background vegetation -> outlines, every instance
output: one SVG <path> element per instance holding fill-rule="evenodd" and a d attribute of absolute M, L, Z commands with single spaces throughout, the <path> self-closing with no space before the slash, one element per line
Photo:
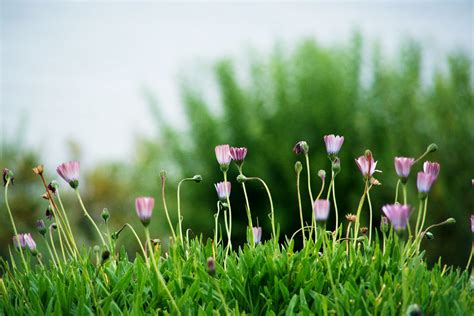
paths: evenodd
<path fill-rule="evenodd" d="M 291 50 L 277 44 L 272 54 L 262 56 L 252 55 L 247 65 L 227 58 L 217 61 L 211 71 L 214 77 L 213 91 L 217 91 L 218 99 L 202 93 L 204 83 L 196 76 L 187 76 L 182 82 L 182 99 L 187 125 L 186 129 L 176 129 L 163 113 L 154 92 L 148 91 L 144 94 L 157 123 L 157 137 L 137 139 L 135 157 L 118 162 L 103 164 L 83 172 L 82 191 L 89 209 L 99 219 L 102 207 L 108 207 L 112 215 L 111 226 L 119 227 L 126 221 L 137 224 L 133 203 L 136 195 L 153 195 L 160 201 L 159 170 L 168 170 L 167 188 L 169 208 L 175 210 L 175 187 L 181 177 L 201 174 L 205 180 L 201 184 L 184 183 L 182 195 L 182 209 L 185 227 L 190 227 L 195 234 L 211 235 L 216 198 L 213 184 L 222 179 L 214 154 L 214 146 L 221 143 L 248 147 L 249 151 L 244 168 L 246 175 L 259 175 L 269 184 L 275 200 L 277 221 L 281 223 L 281 235 L 291 235 L 298 227 L 296 191 L 293 164 L 299 158 L 290 151 L 297 140 L 305 140 L 310 144 L 313 190 L 320 189 L 316 171 L 329 168 L 322 139 L 323 135 L 333 133 L 346 136 L 340 155 L 342 170 L 337 179 L 337 193 L 341 215 L 354 212 L 364 184 L 353 160 L 367 149 L 371 149 L 382 173 L 377 176 L 383 185 L 373 190 L 372 196 L 377 226 L 382 204 L 393 202 L 396 179 L 393 164 L 393 156 L 419 156 L 429 143 L 436 142 L 440 150 L 427 158 L 441 163 L 441 173 L 431 193 L 427 220 L 429 225 L 453 216 L 458 224 L 445 226 L 434 231 L 436 239 L 425 244 L 428 258 L 432 263 L 441 255 L 445 263 L 464 266 L 470 251 L 469 215 L 474 209 L 471 180 L 474 176 L 474 113 L 471 59 L 458 51 L 446 57 L 429 78 L 423 78 L 424 68 L 423 50 L 416 42 L 408 41 L 402 46 L 397 57 L 390 59 L 378 48 L 365 47 L 361 37 L 356 34 L 350 43 L 326 48 L 313 40 L 304 40 Z M 47 153 L 37 153 L 5 139 L 0 164 L 16 171 L 16 184 L 12 189 L 10 202 L 19 223 L 25 224 L 20 230 L 31 230 L 37 218 L 43 217 L 47 202 L 41 200 L 41 185 L 30 169 L 39 162 L 49 163 Z M 248 187 L 253 215 L 257 216 L 267 239 L 270 234 L 267 198 L 262 187 L 252 183 Z M 238 244 L 244 240 L 246 218 L 242 192 L 234 180 L 231 198 L 234 216 L 234 240 Z M 66 201 L 68 213 L 76 214 L 74 226 L 86 240 L 91 235 L 76 200 Z M 163 239 L 169 234 L 162 207 L 158 202 L 151 228 L 154 235 Z M 409 200 L 414 206 L 417 198 L 415 180 L 412 176 L 409 182 Z M 5 224 L 0 233 L 1 245 L 10 244 L 11 231 Z M 306 190 L 302 186 L 304 214 L 309 218 L 311 212 Z M 6 224 L 7 212 L 0 212 L 0 219 Z M 46 170 L 50 179 L 57 178 L 53 170 Z M 231 168 L 231 180 L 236 178 L 236 168 Z M 0 247 L 1 254 L 5 255 L 6 247 Z M 417 164 L 412 174 L 422 167 Z M 64 191 L 70 191 L 63 182 Z"/>

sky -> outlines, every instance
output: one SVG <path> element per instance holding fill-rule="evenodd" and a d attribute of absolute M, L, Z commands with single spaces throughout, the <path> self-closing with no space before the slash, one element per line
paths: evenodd
<path fill-rule="evenodd" d="M 460 49 L 473 56 L 473 4 L 469 1 L 383 2 L 385 1 L 291 3 L 263 2 L 257 4 L 247 3 L 218 3 L 204 2 L 194 3 L 120 2 L 34 1 L 28 2 L 2 0 L 0 9 L 1 46 L 0 91 L 1 139 L 14 142 L 22 135 L 23 146 L 39 149 L 53 165 L 74 158 L 66 145 L 71 138 L 81 145 L 83 160 L 89 164 L 111 160 L 129 160 L 133 155 L 133 143 L 137 135 L 154 136 L 159 129 L 152 119 L 143 95 L 145 87 L 155 93 L 164 112 L 178 128 L 185 126 L 179 92 L 179 77 L 184 74 L 192 74 L 204 90 L 211 90 L 210 68 L 215 59 L 223 57 L 242 58 L 251 50 L 264 54 L 270 52 L 276 42 L 282 42 L 289 48 L 303 38 L 313 37 L 325 45 L 344 44 L 357 29 L 369 43 L 379 41 L 384 52 L 395 54 L 401 41 L 409 37 L 421 42 L 424 50 L 425 68 L 428 72 L 441 64 L 447 53 Z M 213 91 L 203 91 L 211 95 Z"/>

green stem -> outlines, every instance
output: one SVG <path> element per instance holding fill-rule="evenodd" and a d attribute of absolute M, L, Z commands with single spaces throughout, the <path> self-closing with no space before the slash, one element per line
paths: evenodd
<path fill-rule="evenodd" d="M 59 190 L 57 190 L 56 194 L 58 199 L 61 210 L 62 214 L 63 213 L 66 224 L 67 230 L 67 232 L 69 236 L 69 238 L 80 260 L 82 261 L 82 259 L 76 242 L 74 238 L 70 224 L 61 199 L 60 197 Z"/>
<path fill-rule="evenodd" d="M 419 233 L 419 226 L 422 214 L 423 200 L 420 199 L 418 211 L 416 223 L 415 230 L 415 238 L 417 238 Z"/>
<path fill-rule="evenodd" d="M 249 201 L 246 189 L 245 183 L 243 181 L 242 184 L 242 188 L 243 190 L 246 203 L 246 209 L 248 220 L 250 230 L 252 230 L 253 226 L 251 213 L 250 208 Z M 251 242 L 251 247 L 254 247 L 255 243 L 254 242 L 254 238 L 253 234 L 254 233 L 250 234 L 251 238 L 250 244 Z M 242 164 L 238 166 L 240 176 L 241 175 L 243 175 L 242 168 Z"/>
<path fill-rule="evenodd" d="M 7 209 L 13 228 L 15 238 L 19 238 L 18 236 L 18 232 L 14 221 L 8 200 L 8 188 L 11 181 L 12 180 L 8 179 L 5 185 L 5 189 L 4 194 L 5 202 Z M 21 258 L 24 265 L 26 271 L 28 272 L 29 268 L 26 262 L 21 244 L 18 248 L 19 249 Z M 18 239 L 17 242 L 19 245 L 20 243 Z"/>
<path fill-rule="evenodd" d="M 424 202 L 423 216 L 422 219 L 421 223 L 420 228 L 419 227 L 420 233 L 423 229 L 423 225 L 424 227 L 426 217 L 427 209 L 428 198 L 427 196 Z"/>
<path fill-rule="evenodd" d="M 220 203 L 218 200 L 217 205 L 217 213 L 214 215 L 215 219 L 215 225 L 214 238 L 214 242 L 217 246 L 219 242 L 218 239 L 218 220 L 220 209 Z"/>
<path fill-rule="evenodd" d="M 278 239 L 276 233 L 275 223 L 274 210 L 273 202 L 272 198 L 271 193 L 267 185 L 261 178 L 257 177 L 252 177 L 247 179 L 252 180 L 256 180 L 260 181 L 265 188 L 266 191 L 269 199 L 271 210 L 271 221 L 273 236 L 274 241 L 277 246 L 278 242 Z"/>
<path fill-rule="evenodd" d="M 54 245 L 54 240 L 52 234 L 52 230 L 53 230 L 51 226 L 47 229 L 49 230 L 49 234 L 52 247 L 53 251 L 57 261 L 60 272 L 63 273 L 61 262 L 56 250 L 55 243 Z"/>
<path fill-rule="evenodd" d="M 336 236 L 338 235 L 337 233 L 339 228 L 338 211 L 336 196 L 335 189 L 335 176 L 333 171 L 332 176 L 333 176 L 332 185 L 332 194 L 335 211 L 335 219 L 336 223 L 335 224 L 335 228 Z"/>
<path fill-rule="evenodd" d="M 183 218 L 181 215 L 180 196 L 180 192 L 181 184 L 185 181 L 189 181 L 194 179 L 190 178 L 184 178 L 178 183 L 177 192 L 177 200 L 178 218 L 178 223 L 179 235 L 181 242 L 182 246 L 183 245 L 184 238 L 183 240 L 182 226 L 182 222 Z"/>
<path fill-rule="evenodd" d="M 54 265 L 56 269 L 57 267 L 57 265 L 52 251 L 48 241 L 47 240 L 46 236 L 43 236 L 45 242 L 47 246 L 48 251 L 50 255 L 52 262 L 53 260 L 53 265 Z"/>
<path fill-rule="evenodd" d="M 300 187 L 300 173 L 302 172 L 298 171 L 296 176 L 297 176 L 296 182 L 297 192 L 298 203 L 300 218 L 301 225 L 301 229 L 303 240 L 303 247 L 305 247 L 306 243 L 306 236 L 304 230 L 304 222 L 303 217 L 301 200 Z"/>
<path fill-rule="evenodd" d="M 305 154 L 305 157 L 307 169 L 307 174 L 308 190 L 311 201 L 311 210 L 313 207 L 314 200 L 313 198 L 311 186 L 310 169 L 309 156 L 306 152 Z"/>
<path fill-rule="evenodd" d="M 167 286 L 163 277 L 158 268 L 156 260 L 154 254 L 150 236 L 148 227 L 145 227 L 145 232 L 149 250 L 152 263 L 157 277 L 162 286 L 169 298 L 178 315 L 182 315 L 172 295 Z"/>
<path fill-rule="evenodd" d="M 177 237 L 174 229 L 170 218 L 169 213 L 167 206 L 166 200 L 165 189 L 165 183 L 166 179 L 163 175 L 162 180 L 162 190 L 161 188 L 162 196 L 162 200 L 165 212 L 169 226 L 173 236 L 173 238 L 176 242 L 177 238 Z"/>
<path fill-rule="evenodd" d="M 138 235 L 134 229 L 130 224 L 126 223 L 125 222 L 125 226 L 129 228 L 131 230 L 137 241 L 144 256 L 147 266 L 149 266 L 148 256 L 147 255 L 143 245 L 141 242 L 139 237 L 138 236 Z"/>
<path fill-rule="evenodd" d="M 84 205 L 82 200 L 78 189 L 75 189 L 76 194 L 82 208 L 84 212 L 84 214 L 90 221 L 93 225 L 97 232 L 103 244 L 103 245 L 107 247 L 107 245 L 102 235 L 102 234 L 94 220 L 92 219 Z"/>
<path fill-rule="evenodd" d="M 369 242 L 369 246 L 371 242 L 372 231 L 372 228 L 373 214 L 371 201 L 369 192 L 370 190 L 370 186 L 367 190 L 367 199 L 369 207 Z"/>
<path fill-rule="evenodd" d="M 354 227 L 354 249 L 356 246 L 360 223 L 360 216 L 362 208 L 364 203 L 368 188 L 368 181 L 366 178 L 365 183 L 365 185 L 364 192 L 360 199 L 356 215 L 356 221 Z"/>
<path fill-rule="evenodd" d="M 401 181 L 399 178 L 397 182 L 396 189 L 395 199 L 394 203 L 398 203 L 399 185 L 400 186 Z"/>
<path fill-rule="evenodd" d="M 226 182 L 227 184 L 227 171 L 225 171 L 223 172 L 224 180 L 224 187 L 226 196 L 228 211 L 229 211 L 228 222 L 228 246 L 230 250 L 232 247 L 231 241 L 232 225 L 232 214 L 230 201 L 229 194 L 231 192 L 228 192 Z"/>

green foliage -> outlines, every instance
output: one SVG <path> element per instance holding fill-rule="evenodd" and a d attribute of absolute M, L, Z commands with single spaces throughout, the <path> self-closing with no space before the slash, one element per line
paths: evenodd
<path fill-rule="evenodd" d="M 323 240 L 324 232 L 320 230 L 317 244 L 310 242 L 300 251 L 294 251 L 294 240 L 289 240 L 281 247 L 275 248 L 273 241 L 254 247 L 244 246 L 232 253 L 224 265 L 224 249 L 220 244 L 216 249 L 216 272 L 214 276 L 207 272 L 206 258 L 213 256 L 213 245 L 209 239 L 206 243 L 199 238 L 186 242 L 184 248 L 178 243 L 173 243 L 166 256 L 162 258 L 160 249 L 155 253 L 161 273 L 181 313 L 185 315 L 238 314 L 260 314 L 277 315 L 314 314 L 362 315 L 375 314 L 389 315 L 404 314 L 410 304 L 418 304 L 425 315 L 439 314 L 464 315 L 471 314 L 474 308 L 468 272 L 436 264 L 430 271 L 420 255 L 406 258 L 402 256 L 403 245 L 398 238 L 387 238 L 383 249 L 378 242 L 369 245 L 366 238 L 357 249 L 350 246 L 348 254 L 345 241 Z M 52 267 L 43 268 L 37 264 L 32 272 L 25 273 L 2 262 L 4 274 L 0 290 L 0 314 L 30 315 L 34 311 L 40 315 L 76 314 L 80 315 L 103 314 L 109 315 L 176 314 L 154 272 L 139 255 L 131 262 L 123 250 L 103 264 L 89 256 L 84 262 L 69 260 L 63 273 Z"/>

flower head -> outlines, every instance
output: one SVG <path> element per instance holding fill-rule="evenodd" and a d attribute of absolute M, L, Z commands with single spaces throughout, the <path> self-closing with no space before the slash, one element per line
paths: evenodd
<path fill-rule="evenodd" d="M 437 178 L 440 170 L 440 166 L 439 163 L 435 162 L 426 161 L 423 165 L 423 170 L 424 172 L 433 176 L 434 180 Z"/>
<path fill-rule="evenodd" d="M 395 157 L 394 161 L 395 167 L 396 172 L 399 178 L 400 177 L 405 183 L 410 173 L 411 167 L 413 164 L 415 160 L 414 158 L 402 157 Z"/>
<path fill-rule="evenodd" d="M 227 170 L 232 158 L 230 152 L 230 147 L 227 143 L 223 145 L 219 145 L 215 147 L 215 150 L 216 158 L 222 170 L 225 171 Z"/>
<path fill-rule="evenodd" d="M 151 220 L 152 213 L 154 205 L 154 198 L 150 197 L 137 197 L 135 201 L 136 211 L 139 218 L 142 223 L 145 227 L 148 226 Z"/>
<path fill-rule="evenodd" d="M 429 173 L 423 172 L 418 172 L 417 177 L 417 186 L 418 190 L 420 193 L 425 194 L 429 192 L 434 181 L 435 181 L 436 177 Z"/>
<path fill-rule="evenodd" d="M 361 172 L 364 177 L 371 177 L 375 171 L 376 166 L 377 162 L 375 160 L 375 163 L 371 152 L 367 150 L 365 155 L 361 156 L 355 160 L 357 165 Z"/>
<path fill-rule="evenodd" d="M 261 242 L 262 230 L 262 228 L 260 227 L 252 227 L 252 231 L 254 240 L 254 243 L 257 244 Z"/>
<path fill-rule="evenodd" d="M 44 171 L 44 166 L 41 164 L 37 166 L 32 169 L 35 174 L 42 175 Z"/>
<path fill-rule="evenodd" d="M 26 245 L 33 254 L 37 253 L 36 252 L 36 244 L 34 240 L 31 235 L 31 233 L 28 233 L 23 235 L 24 241 Z"/>
<path fill-rule="evenodd" d="M 54 218 L 54 213 L 52 207 L 49 205 L 48 205 L 46 210 L 45 212 L 45 216 L 50 220 L 52 220 L 53 216 Z"/>
<path fill-rule="evenodd" d="M 389 204 L 391 205 L 386 205 L 381 208 L 386 217 L 388 218 L 395 230 L 403 230 L 406 228 L 411 211 L 411 206 L 407 205 L 397 204 Z"/>
<path fill-rule="evenodd" d="M 346 216 L 345 216 L 348 221 L 351 222 L 355 222 L 357 218 L 356 215 L 349 213 L 350 214 L 346 214 Z"/>
<path fill-rule="evenodd" d="M 78 161 L 69 161 L 71 162 L 67 162 L 60 165 L 56 168 L 57 173 L 74 189 L 76 189 L 79 185 L 79 180 L 80 162 Z"/>
<path fill-rule="evenodd" d="M 326 135 L 324 136 L 324 140 L 326 147 L 327 153 L 330 155 L 337 155 L 339 152 L 342 145 L 344 141 L 344 137 L 338 135 L 336 136 L 332 134 L 330 135 Z"/>
<path fill-rule="evenodd" d="M 246 156 L 247 152 L 247 148 L 245 147 L 231 147 L 230 150 L 230 155 L 232 159 L 233 160 L 237 163 L 242 163 L 244 160 Z"/>
<path fill-rule="evenodd" d="M 228 196 L 230 196 L 231 188 L 231 183 L 227 181 L 228 182 L 219 182 L 215 184 L 215 189 L 216 189 L 219 200 L 223 202 L 226 201 Z"/>
<path fill-rule="evenodd" d="M 309 148 L 308 144 L 304 141 L 298 141 L 293 148 L 293 152 L 296 154 L 300 154 L 302 153 L 306 154 L 309 152 Z"/>
<path fill-rule="evenodd" d="M 24 248 L 26 245 L 26 243 L 24 238 L 24 234 L 20 234 L 13 236 L 13 243 L 14 247 L 19 248 Z"/>
<path fill-rule="evenodd" d="M 318 199 L 314 201 L 313 205 L 313 209 L 315 217 L 316 220 L 323 221 L 327 220 L 327 219 L 329 215 L 330 205 L 329 200 L 323 199 Z"/>
<path fill-rule="evenodd" d="M 58 191 L 59 187 L 58 183 L 54 180 L 52 180 L 48 185 L 48 190 L 50 190 L 54 195 Z"/>

